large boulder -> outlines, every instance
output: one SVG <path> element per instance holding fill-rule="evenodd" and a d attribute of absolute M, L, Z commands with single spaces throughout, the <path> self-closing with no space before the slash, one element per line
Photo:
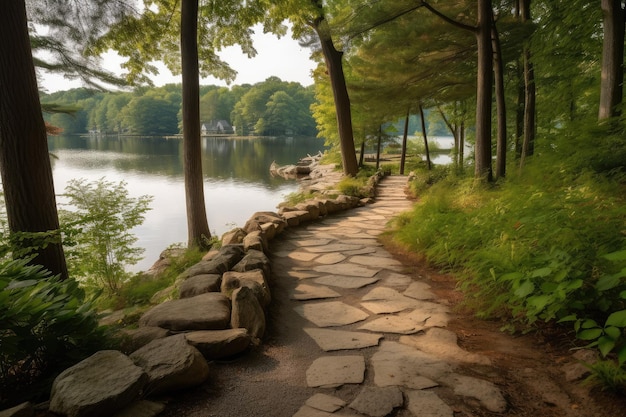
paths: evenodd
<path fill-rule="evenodd" d="M 54 381 L 51 393 L 50 410 L 54 413 L 71 417 L 93 417 L 110 416 L 125 407 L 138 397 L 148 381 L 147 375 L 140 367 L 136 366 L 130 358 L 118 351 L 106 350 L 97 353 L 62 372 Z"/>
<path fill-rule="evenodd" d="M 265 331 L 266 323 L 264 312 L 261 305 L 251 289 L 245 286 L 235 290 L 232 295 L 232 305 L 231 328 L 245 328 L 253 339 L 261 339 Z"/>
<path fill-rule="evenodd" d="M 258 223 L 262 226 L 267 223 L 273 223 L 276 227 L 276 234 L 281 233 L 286 226 L 285 221 L 277 214 L 273 212 L 266 211 L 262 212 L 257 212 L 252 215 L 249 221 L 254 221 Z M 244 229 L 246 228 L 244 225 Z"/>
<path fill-rule="evenodd" d="M 164 328 L 149 326 L 144 327 L 139 327 L 135 329 L 130 329 L 122 331 L 122 350 L 125 352 L 132 352 L 153 341 L 159 339 L 166 337 L 170 335 L 170 331 Z"/>
<path fill-rule="evenodd" d="M 261 251 L 250 249 L 247 253 L 237 264 L 232 267 L 232 271 L 240 272 L 253 271 L 251 270 L 261 269 L 267 278 L 270 276 L 271 264 L 269 259 L 265 253 Z"/>
<path fill-rule="evenodd" d="M 188 298 L 209 292 L 215 292 L 219 291 L 221 282 L 221 275 L 217 274 L 200 274 L 188 278 L 180 282 L 179 287 L 179 298 Z"/>
<path fill-rule="evenodd" d="M 211 292 L 189 298 L 176 300 L 172 300 L 156 306 L 146 312 L 139 320 L 139 326 L 155 326 L 175 331 L 196 330 L 210 330 L 227 329 L 230 321 L 230 301 L 228 297 L 220 293 Z"/>
<path fill-rule="evenodd" d="M 262 307 L 267 307 L 271 301 L 271 294 L 262 270 L 258 269 L 250 271 L 242 272 L 229 271 L 223 275 L 221 289 L 222 293 L 232 298 L 232 295 L 235 290 L 242 287 L 246 287 L 250 289 L 260 303 Z"/>
<path fill-rule="evenodd" d="M 223 247 L 209 260 L 203 260 L 189 268 L 181 274 L 180 278 L 188 278 L 196 275 L 205 274 L 222 274 L 232 268 L 235 264 L 241 260 L 244 255 L 244 253 L 242 245 L 228 245 Z"/>
<path fill-rule="evenodd" d="M 143 369 L 149 377 L 146 389 L 146 394 L 158 394 L 185 389 L 201 384 L 206 380 L 209 374 L 208 364 L 200 352 L 194 347 L 188 344 L 184 334 L 182 334 L 153 341 L 130 355 L 135 364 Z"/>
<path fill-rule="evenodd" d="M 232 329 L 208 331 L 197 331 L 184 333 L 188 343 L 198 349 L 207 360 L 223 359 L 234 356 L 246 350 L 251 342 L 251 338 L 246 329 L 240 328 Z"/>
<path fill-rule="evenodd" d="M 242 244 L 245 237 L 246 237 L 247 233 L 244 229 L 240 228 L 236 228 L 232 230 L 223 234 L 221 240 L 223 246 L 232 245 L 237 245 Z"/>
<path fill-rule="evenodd" d="M 244 250 L 246 253 L 251 250 L 265 251 L 268 247 L 267 239 L 262 230 L 257 230 L 252 232 L 251 232 L 246 235 L 243 240 Z"/>

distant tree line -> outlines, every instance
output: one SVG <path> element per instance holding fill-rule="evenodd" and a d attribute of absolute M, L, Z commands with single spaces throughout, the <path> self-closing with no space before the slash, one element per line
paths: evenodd
<path fill-rule="evenodd" d="M 85 88 L 79 88 L 41 95 L 41 103 L 63 107 L 63 111 L 44 115 L 47 122 L 62 129 L 64 134 L 81 134 L 92 132 L 103 134 L 164 135 L 179 134 L 182 130 L 181 88 L 179 84 L 170 84 L 160 87 L 140 87 L 131 92 L 106 92 Z M 273 136 L 288 135 L 316 136 L 317 131 L 310 107 L 315 100 L 313 87 L 303 87 L 300 83 L 283 81 L 276 77 L 272 77 L 253 85 L 247 84 L 230 87 L 201 86 L 200 97 L 201 122 L 225 120 L 234 126 L 238 135 L 269 135 Z"/>

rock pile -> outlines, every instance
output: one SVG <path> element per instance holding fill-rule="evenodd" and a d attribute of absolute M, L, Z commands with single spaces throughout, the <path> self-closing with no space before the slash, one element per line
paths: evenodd
<path fill-rule="evenodd" d="M 154 416 L 162 411 L 164 405 L 144 399 L 200 385 L 209 377 L 209 361 L 234 356 L 246 351 L 250 346 L 260 343 L 266 328 L 266 309 L 271 300 L 270 263 L 266 254 L 270 241 L 287 227 L 291 227 L 364 204 L 369 201 L 340 194 L 337 198 L 318 198 L 290 207 L 283 207 L 277 212 L 256 212 L 242 228 L 237 228 L 222 235 L 222 248 L 207 253 L 203 259 L 183 272 L 177 279 L 173 287 L 160 294 L 163 301 L 144 313 L 138 323 L 138 328 L 126 332 L 125 350 L 132 353 L 127 355 L 119 351 L 110 350 L 100 351 L 61 373 L 54 381 L 48 409 L 55 414 L 73 417 L 126 416 Z M 0 416 L 32 416 L 35 412 L 27 404 L 0 413 Z M 380 176 L 376 175 L 369 183 L 376 184 Z M 321 175 L 317 172 L 315 183 L 319 184 Z"/>

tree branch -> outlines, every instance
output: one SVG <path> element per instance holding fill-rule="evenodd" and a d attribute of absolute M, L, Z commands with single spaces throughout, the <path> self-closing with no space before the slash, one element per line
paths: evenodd
<path fill-rule="evenodd" d="M 461 29 L 473 32 L 477 32 L 478 28 L 475 26 L 467 25 L 463 23 L 457 21 L 445 15 L 433 7 L 427 2 L 424 0 L 422 0 L 420 4 L 437 16 L 454 26 Z"/>

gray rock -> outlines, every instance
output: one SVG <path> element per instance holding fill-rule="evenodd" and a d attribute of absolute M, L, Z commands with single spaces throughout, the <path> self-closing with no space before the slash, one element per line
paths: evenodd
<path fill-rule="evenodd" d="M 246 329 L 242 328 L 235 329 L 200 331 L 185 333 L 185 336 L 189 344 L 190 344 L 199 350 L 205 358 L 209 360 L 226 358 L 234 356 L 246 350 L 249 346 L 251 342 L 251 338 Z"/>
<path fill-rule="evenodd" d="M 256 296 L 262 307 L 267 307 L 271 301 L 271 294 L 266 281 L 263 271 L 259 269 L 243 272 L 228 271 L 222 277 L 221 292 L 230 298 L 234 290 L 243 287 L 248 287 L 254 294 Z"/>
<path fill-rule="evenodd" d="M 269 259 L 264 252 L 258 250 L 250 249 L 246 254 L 240 261 L 231 268 L 232 271 L 243 272 L 259 269 L 263 270 L 266 277 L 269 277 L 271 269 Z"/>
<path fill-rule="evenodd" d="M 309 212 L 310 220 L 314 220 L 320 217 L 320 209 L 318 204 L 315 204 L 307 202 L 303 202 L 296 205 L 295 208 L 298 210 L 305 211 Z"/>
<path fill-rule="evenodd" d="M 411 390 L 406 392 L 407 398 L 407 408 L 415 417 L 454 417 L 454 412 L 450 407 L 438 397 L 436 393 L 431 391 L 417 391 Z"/>
<path fill-rule="evenodd" d="M 171 331 L 158 327 L 146 326 L 148 327 L 141 327 L 134 329 L 123 330 L 123 335 L 122 350 L 126 352 L 132 352 L 138 349 L 152 341 L 169 336 Z"/>
<path fill-rule="evenodd" d="M 365 361 L 363 356 L 359 355 L 351 355 L 349 356 L 327 356 L 316 359 L 306 371 L 306 379 L 308 387 L 336 387 L 344 384 L 351 383 L 359 384 L 363 382 L 365 369 Z"/>
<path fill-rule="evenodd" d="M 261 229 L 257 231 L 254 231 L 247 234 L 243 240 L 244 249 L 245 253 L 251 250 L 264 251 L 268 248 L 267 240 Z"/>
<path fill-rule="evenodd" d="M 114 417 L 154 417 L 160 414 L 165 408 L 165 404 L 162 403 L 144 400 L 140 400 L 133 403 L 132 404 L 113 416 Z"/>
<path fill-rule="evenodd" d="M 202 261 L 192 266 L 181 274 L 181 278 L 186 278 L 202 274 L 222 274 L 230 269 L 244 257 L 243 246 L 237 245 L 228 245 L 222 247 L 217 254 L 213 255 L 211 259 Z"/>
<path fill-rule="evenodd" d="M 325 329 L 321 328 L 304 328 L 304 330 L 310 337 L 314 339 L 318 346 L 325 351 L 331 351 L 349 349 L 358 349 L 366 347 L 377 346 L 383 335 L 379 334 L 338 330 Z"/>
<path fill-rule="evenodd" d="M 145 371 L 149 378 L 146 390 L 147 394 L 157 394 L 180 390 L 199 385 L 206 380 L 209 374 L 208 364 L 200 352 L 194 347 L 187 343 L 185 336 L 181 334 L 152 342 L 133 353 L 130 357 L 134 363 Z"/>
<path fill-rule="evenodd" d="M 297 210 L 299 211 L 294 211 L 284 212 L 282 215 L 286 223 L 290 227 L 294 227 L 311 219 L 308 211 L 303 211 Z"/>
<path fill-rule="evenodd" d="M 395 386 L 383 387 L 373 387 L 365 386 L 354 400 L 349 406 L 360 413 L 374 417 L 383 417 L 388 415 L 392 412 L 394 408 L 401 407 L 404 402 L 403 395 L 399 388 Z"/>
<path fill-rule="evenodd" d="M 139 326 L 155 326 L 176 331 L 193 330 L 212 330 L 227 329 L 230 321 L 230 300 L 224 295 L 220 293 L 206 293 L 194 297 L 177 300 L 172 300 L 156 306 L 145 313 L 139 320 Z"/>
<path fill-rule="evenodd" d="M 327 412 L 332 413 L 340 409 L 346 405 L 346 402 L 337 397 L 325 394 L 318 393 L 306 400 L 305 404 L 310 407 L 323 411 Z"/>
<path fill-rule="evenodd" d="M 179 290 L 180 298 L 187 298 L 209 292 L 216 292 L 220 290 L 221 278 L 220 274 L 200 274 L 188 278 L 180 283 Z"/>
<path fill-rule="evenodd" d="M 21 404 L 6 410 L 0 411 L 0 417 L 33 417 L 35 412 L 34 408 L 30 402 L 25 402 Z"/>
<path fill-rule="evenodd" d="M 422 389 L 434 387 L 439 385 L 436 381 L 452 372 L 453 368 L 448 363 L 443 361 L 435 356 L 421 352 L 413 348 L 394 342 L 383 341 L 380 346 L 378 351 L 372 356 L 371 362 L 374 373 L 374 383 L 378 386 L 402 386 L 414 389 Z"/>
<path fill-rule="evenodd" d="M 339 301 L 328 301 L 330 302 L 308 303 L 296 306 L 294 310 L 303 317 L 313 323 L 320 327 L 325 327 L 338 326 L 350 324 L 360 321 L 365 320 L 369 315 L 361 310 Z"/>
<path fill-rule="evenodd" d="M 232 230 L 223 234 L 221 240 L 223 246 L 232 245 L 237 245 L 242 244 L 247 232 L 240 228 L 236 228 Z"/>
<path fill-rule="evenodd" d="M 110 416 L 125 407 L 138 397 L 148 381 L 147 375 L 140 367 L 136 366 L 130 358 L 118 351 L 107 350 L 100 351 L 62 372 L 54 381 L 51 392 L 50 411 L 70 417 L 93 417 Z"/>
<path fill-rule="evenodd" d="M 246 328 L 251 337 L 257 339 L 261 339 L 265 331 L 266 325 L 265 315 L 262 307 L 252 290 L 245 286 L 235 290 L 232 295 L 232 305 L 231 328 Z"/>

